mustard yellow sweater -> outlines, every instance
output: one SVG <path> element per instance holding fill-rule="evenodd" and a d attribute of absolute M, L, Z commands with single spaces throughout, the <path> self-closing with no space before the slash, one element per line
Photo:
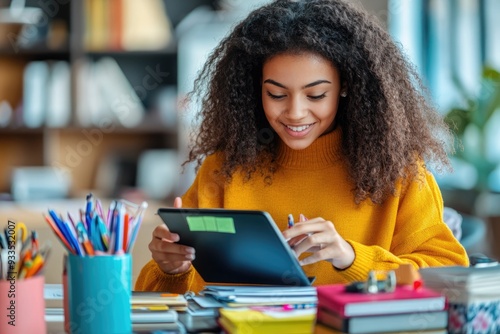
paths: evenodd
<path fill-rule="evenodd" d="M 416 268 L 431 266 L 454 265 L 469 265 L 466 252 L 443 221 L 443 203 L 440 191 L 431 173 L 422 170 L 422 177 L 403 188 L 399 186 L 400 196 L 391 196 L 381 205 L 376 205 L 368 200 L 358 205 L 354 204 L 353 185 L 349 180 L 347 169 L 341 158 L 340 148 L 341 132 L 337 130 L 318 139 L 309 147 L 296 152 L 283 145 L 280 149 L 278 158 L 279 168 L 273 177 L 271 185 L 267 185 L 257 172 L 251 181 L 244 182 L 242 175 L 234 174 L 231 182 L 227 183 L 214 172 L 221 164 L 221 156 L 216 154 L 206 158 L 193 184 L 183 197 L 183 207 L 204 208 L 252 209 L 269 212 L 281 231 L 287 228 L 287 216 L 292 213 L 295 218 L 301 213 L 310 218 L 321 217 L 334 223 L 336 229 L 352 246 L 355 252 L 355 259 L 352 265 L 344 270 L 337 270 L 329 263 L 324 261 L 302 267 L 308 276 L 316 276 L 315 285 L 342 283 L 358 280 L 365 280 L 370 270 L 385 270 L 397 268 L 400 264 L 409 263 Z M 168 291 L 181 293 L 201 290 L 205 283 L 193 267 L 185 273 L 173 275 L 165 274 L 152 259 L 142 269 L 135 286 L 136 290 Z"/>

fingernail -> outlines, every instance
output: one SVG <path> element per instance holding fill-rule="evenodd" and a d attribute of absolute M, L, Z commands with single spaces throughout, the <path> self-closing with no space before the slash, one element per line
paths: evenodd
<path fill-rule="evenodd" d="M 305 216 L 302 214 L 299 215 L 299 220 L 301 221 L 305 221 Z"/>
<path fill-rule="evenodd" d="M 178 234 L 172 234 L 172 238 L 174 242 L 176 242 L 180 240 L 180 238 Z"/>
<path fill-rule="evenodd" d="M 195 259 L 195 255 L 193 254 L 188 254 L 187 256 L 186 254 L 186 259 L 190 260 L 194 260 Z"/>
<path fill-rule="evenodd" d="M 186 247 L 185 249 L 186 253 L 190 254 L 194 254 L 195 253 L 195 249 L 191 247 Z"/>

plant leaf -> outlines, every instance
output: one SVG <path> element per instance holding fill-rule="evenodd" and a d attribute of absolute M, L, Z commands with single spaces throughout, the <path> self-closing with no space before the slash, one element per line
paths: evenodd
<path fill-rule="evenodd" d="M 484 109 L 484 123 L 485 125 L 494 113 L 500 106 L 500 73 L 494 69 L 490 67 L 485 67 L 483 71 L 483 79 L 485 84 L 481 86 L 488 91 L 485 92 L 486 98 Z"/>
<path fill-rule="evenodd" d="M 472 95 L 468 92 L 456 74 L 452 74 L 452 80 L 458 90 L 464 101 L 467 105 L 468 109 L 473 109 L 475 104 L 475 100 L 474 100 Z"/>
<path fill-rule="evenodd" d="M 461 137 L 463 134 L 467 125 L 471 122 L 471 116 L 469 111 L 464 109 L 454 108 L 445 116 L 444 120 L 450 128 L 457 136 Z"/>

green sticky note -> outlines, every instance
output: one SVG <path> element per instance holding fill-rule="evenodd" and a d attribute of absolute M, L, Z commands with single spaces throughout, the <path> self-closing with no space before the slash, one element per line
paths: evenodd
<path fill-rule="evenodd" d="M 217 230 L 218 232 L 227 233 L 236 233 L 235 229 L 234 224 L 233 218 L 227 217 L 229 218 L 216 218 Z"/>
<path fill-rule="evenodd" d="M 216 218 L 211 216 L 204 216 L 203 219 L 205 227 L 205 230 L 208 231 L 217 232 L 217 229 Z"/>
<path fill-rule="evenodd" d="M 186 218 L 187 220 L 190 231 L 203 231 L 207 230 L 205 228 L 204 220 L 202 216 L 189 216 Z"/>

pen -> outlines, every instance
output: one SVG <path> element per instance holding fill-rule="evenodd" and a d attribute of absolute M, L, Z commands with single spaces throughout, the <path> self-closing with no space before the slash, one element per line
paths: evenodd
<path fill-rule="evenodd" d="M 6 239 L 4 234 L 0 232 L 0 249 L 6 249 L 8 248 L 7 239 Z"/>
<path fill-rule="evenodd" d="M 4 249 L 0 250 L 0 279 L 5 279 L 7 278 L 8 264 L 8 251 L 7 249 Z"/>
<path fill-rule="evenodd" d="M 116 241 L 116 226 L 118 218 L 118 201 L 113 201 L 110 206 L 109 212 L 111 212 L 110 218 L 108 222 L 109 242 L 109 246 L 108 251 L 111 255 L 113 253 Z"/>
<path fill-rule="evenodd" d="M 313 234 L 314 233 L 307 233 L 304 238 L 301 239 L 288 244 L 292 247 L 294 247 L 300 243 L 305 239 Z M 288 228 L 290 228 L 294 226 L 295 225 L 293 216 L 294 215 L 290 214 L 288 216 Z M 307 221 L 307 218 L 302 214 L 300 214 L 299 217 L 299 223 Z M 286 240 L 288 243 L 291 239 L 291 238 Z"/>
<path fill-rule="evenodd" d="M 75 246 L 77 247 L 76 251 L 77 255 L 84 255 L 85 253 L 83 246 L 79 241 L 77 226 L 77 222 L 73 219 L 72 215 L 68 212 L 67 215 L 68 215 L 69 223 L 67 223 L 67 228 L 68 226 L 69 230 L 74 237 L 76 242 L 74 242 Z M 83 223 L 82 226 L 83 228 Z"/>
<path fill-rule="evenodd" d="M 104 251 L 106 252 L 109 248 L 109 234 L 106 226 L 101 217 L 98 214 L 97 218 L 98 234 L 100 238 L 100 242 L 103 250 Z"/>
<path fill-rule="evenodd" d="M 140 206 L 136 214 L 133 219 L 134 223 L 133 222 L 132 233 L 128 244 L 127 251 L 128 253 L 132 252 L 133 247 L 138 234 L 138 232 L 142 222 L 143 216 L 147 207 L 148 207 L 148 203 L 144 201 L 143 201 Z"/>
<path fill-rule="evenodd" d="M 83 248 L 87 255 L 94 255 L 94 251 L 93 247 L 90 242 L 84 226 L 82 222 L 78 222 L 77 227 L 78 240 L 79 242 L 83 247 Z"/>
<path fill-rule="evenodd" d="M 109 231 L 111 232 L 113 215 L 114 210 L 116 205 L 116 201 L 112 201 L 108 209 L 108 211 L 105 223 L 108 230 Z"/>
<path fill-rule="evenodd" d="M 90 239 L 92 234 L 91 225 L 91 221 L 92 201 L 93 197 L 92 193 L 89 193 L 86 197 L 86 205 L 85 216 L 85 220 L 84 224 L 86 225 L 89 237 Z"/>
<path fill-rule="evenodd" d="M 104 214 L 103 212 L 102 205 L 101 201 L 97 198 L 95 201 L 95 209 L 97 213 L 101 218 L 103 221 L 104 219 Z"/>
<path fill-rule="evenodd" d="M 74 254 L 75 252 L 66 239 L 60 230 L 55 223 L 51 221 L 47 215 L 43 215 L 46 221 L 47 222 L 54 232 L 59 238 L 68 251 L 69 252 Z"/>
<path fill-rule="evenodd" d="M 78 245 L 78 239 L 77 235 L 72 233 L 70 227 L 70 226 L 74 226 L 70 223 L 67 223 L 61 216 L 59 219 L 59 224 L 61 227 L 61 231 L 66 238 L 69 244 L 73 250 L 77 255 L 81 255 L 80 249 Z"/>

